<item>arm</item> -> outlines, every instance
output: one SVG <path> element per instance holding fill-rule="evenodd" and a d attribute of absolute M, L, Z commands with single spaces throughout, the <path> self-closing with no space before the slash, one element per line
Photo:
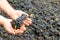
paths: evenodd
<path fill-rule="evenodd" d="M 15 11 L 10 5 L 7 1 L 8 0 L 0 0 L 0 9 L 4 11 L 5 13 L 11 17 L 12 15 L 13 17 L 13 13 L 11 13 Z"/>
<path fill-rule="evenodd" d="M 10 23 L 12 20 L 10 19 L 8 19 L 0 15 L 0 25 L 4 26 L 3 27 L 8 33 L 15 34 L 15 32 L 13 31 L 15 31 L 12 27 Z"/>
<path fill-rule="evenodd" d="M 7 0 L 0 0 L 0 9 L 3 10 L 6 14 L 9 15 L 12 19 L 15 19 L 23 14 L 29 15 L 28 14 L 20 10 L 18 11 L 12 8 L 11 5 L 8 3 Z M 28 18 L 28 16 L 27 17 L 23 22 L 23 25 L 20 27 L 20 29 L 17 30 L 15 30 L 15 33 L 18 34 L 18 33 L 23 33 L 26 28 L 25 25 L 29 26 L 32 23 L 32 20 L 30 18 Z M 11 27 L 10 21 L 8 20 L 7 21 L 4 21 L 4 17 L 3 17 L 3 21 L 0 22 L 2 24 L 3 22 L 4 21 L 4 24 L 5 24 L 4 27 L 5 27 L 5 30 L 7 28 L 7 31 L 11 33 L 11 31 L 9 29 Z M 10 27 L 9 27 L 9 25 L 7 25 L 9 23 L 10 24 Z M 2 20 L 1 18 L 0 20 Z M 7 23 L 7 21 L 9 22 Z M 7 27 L 8 27 L 8 28 Z M 12 29 L 11 29 L 12 30 Z"/>
<path fill-rule="evenodd" d="M 8 2 L 7 0 L 0 0 L 0 9 L 5 12 L 9 17 L 10 15 L 10 18 L 15 19 L 24 13 L 24 14 L 28 15 L 28 14 L 20 10 L 18 11 L 13 8 Z"/>
<path fill-rule="evenodd" d="M 0 15 L 0 25 L 2 25 L 5 30 L 9 33 L 14 34 L 14 35 L 20 33 L 18 34 L 23 33 L 23 30 L 26 30 L 24 23 L 19 30 L 16 30 L 12 28 L 11 21 L 13 20 L 9 19 L 8 19 Z"/>
<path fill-rule="evenodd" d="M 6 17 L 5 19 L 4 17 L 0 15 L 0 25 L 4 25 L 4 21 L 6 21 Z"/>
<path fill-rule="evenodd" d="M 22 15 L 23 14 L 29 15 L 28 14 L 22 11 L 21 10 L 17 11 L 11 7 L 11 5 L 6 1 L 8 0 L 0 0 L 0 9 L 2 10 L 13 19 L 15 19 Z M 25 23 L 27 26 L 30 22 L 31 24 L 31 19 L 29 18 L 27 18 Z M 27 24 L 28 19 L 29 21 Z"/>

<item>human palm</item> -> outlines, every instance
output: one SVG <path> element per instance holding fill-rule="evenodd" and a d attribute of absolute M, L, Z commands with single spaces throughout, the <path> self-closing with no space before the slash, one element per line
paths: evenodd
<path fill-rule="evenodd" d="M 15 32 L 13 31 L 15 31 L 12 27 L 11 23 L 9 23 L 13 20 L 9 19 L 6 19 L 4 22 L 3 26 L 4 28 L 8 33 L 15 34 Z"/>

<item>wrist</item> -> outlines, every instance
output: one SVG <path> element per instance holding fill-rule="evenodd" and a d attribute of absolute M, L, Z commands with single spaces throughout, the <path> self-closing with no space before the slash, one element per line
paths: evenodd
<path fill-rule="evenodd" d="M 18 14 L 18 10 L 14 10 L 14 11 L 8 13 L 11 19 L 12 18 L 14 20 L 19 17 L 17 16 Z M 20 13 L 20 10 L 19 11 Z"/>
<path fill-rule="evenodd" d="M 4 25 L 4 24 L 7 19 L 7 18 L 4 17 L 0 15 L 0 24 L 3 25 Z"/>
<path fill-rule="evenodd" d="M 14 19 L 15 15 L 16 15 L 15 12 L 17 10 L 10 10 L 12 11 L 7 12 L 8 16 L 13 19 Z"/>
<path fill-rule="evenodd" d="M 10 16 L 10 17 L 14 15 L 15 10 L 12 10 L 7 12 L 8 16 Z"/>

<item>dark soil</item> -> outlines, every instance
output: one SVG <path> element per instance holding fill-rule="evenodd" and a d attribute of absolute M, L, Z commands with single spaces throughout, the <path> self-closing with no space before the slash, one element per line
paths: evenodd
<path fill-rule="evenodd" d="M 27 26 L 27 30 L 22 34 L 17 35 L 13 35 L 9 34 L 5 31 L 4 30 L 1 26 L 0 29 L 0 40 L 60 40 L 60 0 L 9 0 L 9 3 L 15 8 L 13 9 L 22 10 L 25 12 L 29 14 L 32 14 L 30 15 L 33 21 L 32 26 L 31 24 L 28 28 Z M 3 12 L 0 12 L 0 14 L 8 18 L 10 18 L 5 14 L 3 14 Z"/>
<path fill-rule="evenodd" d="M 27 15 L 23 14 L 21 16 L 11 22 L 12 27 L 15 29 L 20 29 L 21 25 L 22 25 L 24 20 L 26 19 Z"/>

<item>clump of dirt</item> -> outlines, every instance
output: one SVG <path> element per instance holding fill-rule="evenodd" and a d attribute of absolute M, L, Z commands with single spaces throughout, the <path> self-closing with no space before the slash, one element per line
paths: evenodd
<path fill-rule="evenodd" d="M 23 14 L 21 16 L 11 22 L 12 27 L 15 29 L 20 29 L 21 25 L 22 25 L 24 20 L 26 19 L 27 15 Z"/>

